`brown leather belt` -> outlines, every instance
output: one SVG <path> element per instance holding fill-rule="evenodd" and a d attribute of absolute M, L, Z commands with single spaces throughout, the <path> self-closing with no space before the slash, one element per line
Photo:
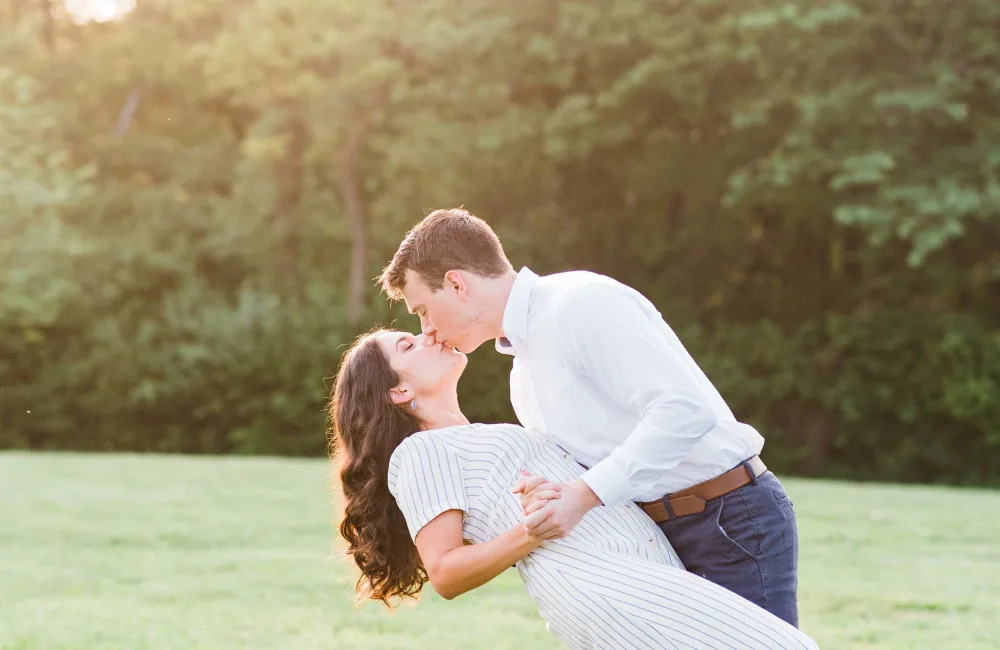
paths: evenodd
<path fill-rule="evenodd" d="M 714 478 L 668 495 L 664 499 L 638 504 L 656 523 L 703 512 L 706 502 L 724 495 L 750 483 L 768 470 L 759 456 L 754 456 L 738 466 Z M 670 509 L 665 505 L 664 501 L 669 501 Z M 748 470 L 747 466 L 754 472 L 752 476 Z"/>

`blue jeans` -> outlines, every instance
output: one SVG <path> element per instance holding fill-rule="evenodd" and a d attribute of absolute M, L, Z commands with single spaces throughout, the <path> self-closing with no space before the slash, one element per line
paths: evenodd
<path fill-rule="evenodd" d="M 770 471 L 766 471 L 752 483 L 706 503 L 704 512 L 665 521 L 659 524 L 688 570 L 736 593 L 798 628 L 797 584 L 798 534 L 793 504 L 780 482 Z"/>

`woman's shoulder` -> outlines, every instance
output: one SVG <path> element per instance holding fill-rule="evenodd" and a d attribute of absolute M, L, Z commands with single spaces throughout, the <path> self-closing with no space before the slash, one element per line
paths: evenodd
<path fill-rule="evenodd" d="M 507 423 L 473 423 L 419 431 L 407 437 L 393 452 L 390 463 L 398 463 L 403 459 L 412 454 L 425 454 L 431 449 L 442 447 L 449 448 L 453 446 L 466 447 L 468 442 L 490 435 L 508 435 L 525 431 L 519 425 Z"/>
<path fill-rule="evenodd" d="M 419 432 L 425 436 L 446 443 L 452 442 L 460 444 L 463 448 L 478 440 L 485 440 L 494 436 L 507 437 L 525 433 L 527 431 L 517 424 L 499 422 L 497 423 L 475 423 Z"/>
<path fill-rule="evenodd" d="M 390 467 L 397 466 L 404 459 L 414 454 L 425 455 L 429 449 L 433 449 L 446 444 L 449 436 L 454 434 L 453 430 L 459 427 L 448 427 L 443 429 L 422 430 L 409 435 L 399 444 L 390 457 Z"/>
<path fill-rule="evenodd" d="M 468 429 L 477 425 L 460 425 L 460 426 L 418 431 L 406 437 L 396 448 L 390 456 L 388 469 L 390 488 L 392 492 L 402 469 L 407 466 L 429 468 L 447 461 L 449 456 L 454 454 L 451 442 L 454 437 L 463 435 L 463 430 Z"/>
<path fill-rule="evenodd" d="M 411 436 L 407 439 L 428 440 L 442 440 L 446 441 L 450 439 L 493 433 L 516 431 L 523 431 L 520 425 L 508 423 L 487 423 L 477 422 L 421 431 Z"/>

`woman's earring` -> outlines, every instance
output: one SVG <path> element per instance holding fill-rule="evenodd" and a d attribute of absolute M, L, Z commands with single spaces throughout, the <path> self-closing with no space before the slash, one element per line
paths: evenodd
<path fill-rule="evenodd" d="M 415 399 L 413 400 L 412 400 L 410 404 L 411 410 L 414 410 L 414 412 L 417 408 Z"/>

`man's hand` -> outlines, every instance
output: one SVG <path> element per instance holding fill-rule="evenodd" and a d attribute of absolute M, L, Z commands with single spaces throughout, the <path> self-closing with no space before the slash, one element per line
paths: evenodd
<path fill-rule="evenodd" d="M 559 498 L 562 488 L 561 484 L 549 482 L 546 478 L 533 476 L 529 471 L 523 469 L 515 488 L 511 491 L 515 494 L 520 494 L 520 503 L 524 514 L 529 514 L 543 506 L 550 500 Z"/>
<path fill-rule="evenodd" d="M 557 484 L 559 498 L 531 501 L 525 509 L 526 513 L 522 520 L 522 524 L 530 535 L 542 539 L 558 539 L 566 537 L 590 509 L 600 505 L 600 500 L 581 478 L 566 484 Z"/>

